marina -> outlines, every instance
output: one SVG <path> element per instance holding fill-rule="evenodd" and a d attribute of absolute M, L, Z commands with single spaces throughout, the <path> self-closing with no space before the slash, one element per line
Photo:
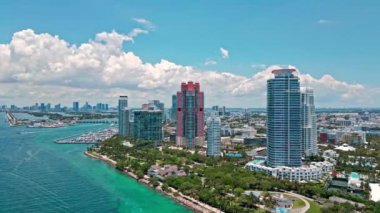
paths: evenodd
<path fill-rule="evenodd" d="M 35 121 L 33 122 L 32 122 L 28 125 L 26 126 L 29 128 L 58 128 L 67 126 L 67 124 L 62 122 L 57 121 L 59 122 L 42 121 Z"/>
<path fill-rule="evenodd" d="M 96 144 L 100 142 L 110 138 L 117 134 L 118 132 L 117 128 L 107 128 L 102 130 L 94 131 L 90 131 L 80 135 L 76 137 L 77 136 L 72 136 L 68 138 L 61 139 L 55 140 L 55 143 L 60 144 Z"/>

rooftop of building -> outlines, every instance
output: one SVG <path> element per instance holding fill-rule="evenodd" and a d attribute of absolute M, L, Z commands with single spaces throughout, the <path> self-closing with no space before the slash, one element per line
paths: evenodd
<path fill-rule="evenodd" d="M 357 173 L 353 172 L 350 174 L 350 177 L 355 179 L 359 179 L 359 175 Z"/>
<path fill-rule="evenodd" d="M 285 166 L 271 167 L 266 165 L 266 160 L 262 159 L 256 159 L 247 163 L 246 166 L 258 166 L 262 168 L 269 169 L 287 170 L 298 171 L 304 171 L 312 169 L 316 169 L 322 167 L 329 166 L 333 166 L 333 164 L 327 161 L 319 162 L 311 162 L 310 165 L 303 165 L 299 167 L 291 167 Z"/>
<path fill-rule="evenodd" d="M 336 150 L 347 151 L 354 151 L 357 149 L 353 147 L 348 145 L 349 144 L 344 144 L 335 148 Z"/>
<path fill-rule="evenodd" d="M 276 74 L 284 72 L 290 72 L 291 73 L 296 71 L 296 69 L 290 68 L 284 68 L 282 69 L 276 69 L 271 72 L 274 74 Z"/>
<path fill-rule="evenodd" d="M 162 113 L 162 111 L 158 109 L 135 109 L 137 110 L 133 110 L 133 112 L 157 112 Z"/>
<path fill-rule="evenodd" d="M 376 183 L 370 183 L 369 185 L 370 189 L 371 198 L 370 198 L 371 200 L 376 202 L 380 201 L 380 184 Z"/>

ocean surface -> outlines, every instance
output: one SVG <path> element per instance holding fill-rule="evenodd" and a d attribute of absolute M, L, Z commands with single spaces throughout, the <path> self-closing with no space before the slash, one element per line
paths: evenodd
<path fill-rule="evenodd" d="M 119 173 L 113 168 L 102 162 L 86 157 L 83 153 L 88 145 L 82 144 L 54 144 L 55 139 L 78 134 L 108 126 L 103 124 L 83 124 L 57 129 L 35 129 L 23 127 L 10 127 L 5 119 L 5 114 L 0 112 L 0 212 L 129 212 L 133 213 L 142 212 L 172 212 L 179 213 L 191 211 L 128 177 Z M 19 118 L 27 115 L 14 114 Z"/>

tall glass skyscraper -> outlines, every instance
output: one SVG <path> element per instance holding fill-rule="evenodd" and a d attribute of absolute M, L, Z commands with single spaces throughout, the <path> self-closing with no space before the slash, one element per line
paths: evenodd
<path fill-rule="evenodd" d="M 268 157 L 267 164 L 272 167 L 281 166 L 285 166 L 296 167 L 301 166 L 302 162 L 301 129 L 301 99 L 299 78 L 293 74 L 294 69 L 279 69 L 272 72 L 275 77 L 267 81 L 267 137 L 268 137 L 267 141 Z"/>
<path fill-rule="evenodd" d="M 128 96 L 120 96 L 118 103 L 118 114 L 119 134 L 122 135 L 123 135 L 123 132 L 125 132 L 126 126 L 125 127 L 125 122 L 123 122 L 123 118 L 122 111 L 123 110 L 127 107 L 128 107 Z"/>
<path fill-rule="evenodd" d="M 181 84 L 181 91 L 177 91 L 177 130 L 176 145 L 192 149 L 196 146 L 201 146 L 204 142 L 203 122 L 204 110 L 204 93 L 200 89 L 200 83 L 195 83 L 191 82 Z"/>
<path fill-rule="evenodd" d="M 126 107 L 124 107 L 124 108 L 120 110 L 119 119 L 119 135 L 126 137 L 127 136 L 132 136 L 132 132 L 131 119 L 132 113 L 133 113 L 131 109 Z"/>
<path fill-rule="evenodd" d="M 79 102 L 73 102 L 73 111 L 75 112 L 79 112 Z"/>
<path fill-rule="evenodd" d="M 213 112 L 206 122 L 207 124 L 207 156 L 212 156 L 219 157 L 221 153 L 221 121 L 219 117 L 217 115 L 218 111 L 214 112 Z"/>
<path fill-rule="evenodd" d="M 161 142 L 163 139 L 163 115 L 162 117 L 163 112 L 160 110 L 134 110 L 133 112 L 134 116 L 133 125 L 133 137 L 137 139 L 151 140 L 157 142 Z"/>
<path fill-rule="evenodd" d="M 302 136 L 302 151 L 304 156 L 318 155 L 317 140 L 317 117 L 315 112 L 314 97 L 313 90 L 309 88 L 302 88 L 301 93 L 301 101 L 302 105 L 301 110 L 301 114 Z"/>

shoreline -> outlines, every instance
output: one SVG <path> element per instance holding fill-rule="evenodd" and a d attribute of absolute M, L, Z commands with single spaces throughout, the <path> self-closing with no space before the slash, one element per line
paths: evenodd
<path fill-rule="evenodd" d="M 116 166 L 116 161 L 113 160 L 105 156 L 94 154 L 87 151 L 83 153 L 88 157 L 105 162 L 106 163 L 111 166 L 117 171 L 131 178 L 153 190 L 171 199 L 177 203 L 195 212 L 200 213 L 212 213 L 216 212 L 220 213 L 224 212 L 220 210 L 192 198 L 184 195 L 181 194 L 183 193 L 178 192 L 179 194 L 178 196 L 174 196 L 173 193 L 169 193 L 159 189 L 155 188 L 154 188 L 144 179 L 138 179 L 138 178 L 134 173 L 125 171 L 120 171 L 115 168 Z"/>

